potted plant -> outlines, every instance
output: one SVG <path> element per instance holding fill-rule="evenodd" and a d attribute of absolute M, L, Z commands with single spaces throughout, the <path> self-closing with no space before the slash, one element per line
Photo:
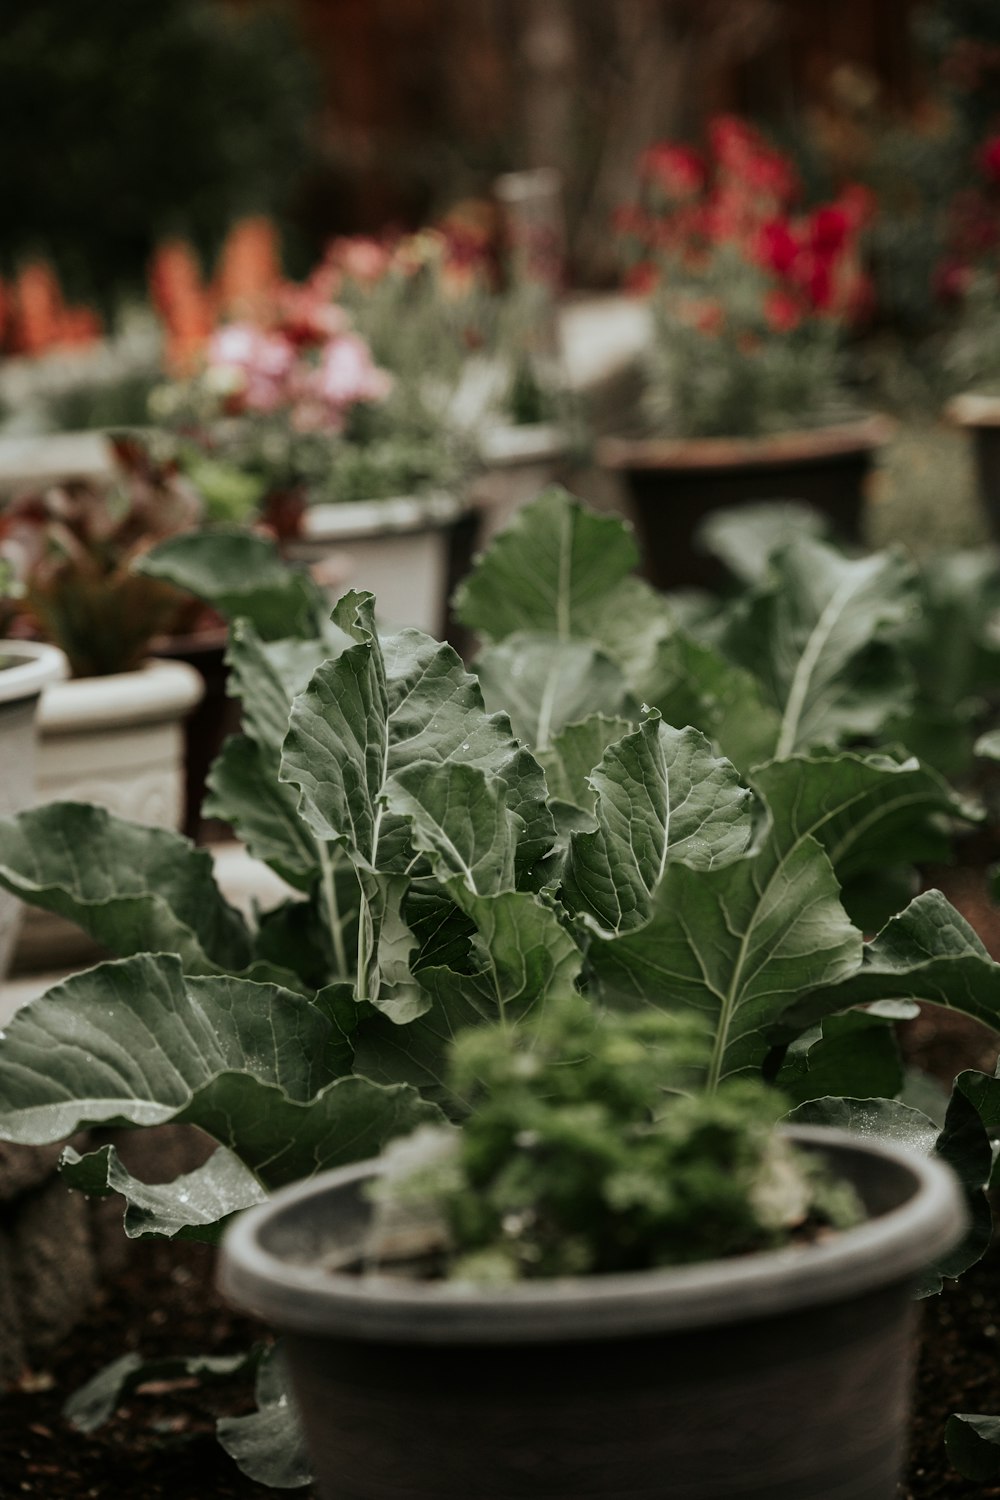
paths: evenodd
<path fill-rule="evenodd" d="M 330 301 L 328 280 L 316 275 L 302 287 L 277 282 L 257 303 L 254 317 L 221 324 L 204 344 L 197 375 L 154 392 L 152 412 L 180 433 L 179 461 L 204 496 L 213 516 L 237 520 L 263 520 L 278 535 L 289 558 L 310 565 L 333 599 L 351 582 L 376 588 L 395 619 L 436 631 L 442 629 L 456 536 L 463 534 L 471 507 L 458 491 L 465 466 L 460 442 L 429 409 L 417 390 L 376 363 L 366 339 L 350 326 L 346 310 Z"/>
<path fill-rule="evenodd" d="M 981 504 L 994 537 L 1000 536 L 1000 487 L 997 477 L 1000 460 L 1000 399 L 997 394 L 1000 375 L 996 351 L 997 337 L 1000 332 L 1000 256 L 1000 136 L 993 134 L 982 140 L 971 166 L 970 180 L 948 206 L 946 255 L 936 272 L 937 288 L 953 319 L 945 346 L 943 363 L 953 390 L 960 392 L 947 403 L 946 416 L 968 432 L 971 441 Z"/>
<path fill-rule="evenodd" d="M 11 816 L 35 801 L 36 725 L 38 704 L 43 690 L 65 674 L 65 659 L 54 647 L 0 638 L 0 763 L 5 768 L 0 783 L 0 815 Z M 5 975 L 15 940 L 20 904 L 5 891 L 0 897 L 0 985 Z M 4 615 L 0 596 L 0 624 Z"/>
<path fill-rule="evenodd" d="M 133 573 L 132 562 L 153 542 L 196 524 L 201 514 L 197 496 L 177 474 L 153 465 L 138 444 L 124 439 L 115 444 L 120 468 L 115 482 L 78 481 L 16 498 L 0 512 L 0 555 L 7 561 L 6 607 L 10 631 L 23 639 L 46 639 L 61 648 L 69 665 L 69 679 L 50 686 L 38 710 L 37 794 L 43 801 L 55 797 L 94 801 L 136 821 L 159 827 L 181 827 L 185 816 L 185 719 L 203 696 L 202 676 L 184 662 L 150 658 L 151 645 L 191 614 L 191 604 L 171 586 Z M 65 923 L 31 923 L 26 928 L 23 953 L 48 964 L 80 945 Z"/>
<path fill-rule="evenodd" d="M 891 1146 L 830 1130 L 775 1128 L 787 1101 L 758 1080 L 732 1080 L 708 1096 L 690 1090 L 708 1060 L 708 1038 L 693 1018 L 659 1011 L 601 1016 L 581 998 L 566 993 L 532 1019 L 460 1033 L 450 1050 L 448 1083 L 463 1109 L 462 1127 L 425 1125 L 371 1161 L 286 1189 L 236 1222 L 224 1240 L 219 1283 L 230 1300 L 281 1330 L 320 1493 L 357 1500 L 392 1490 L 447 1500 L 484 1492 L 499 1497 L 611 1497 L 669 1492 L 680 1500 L 726 1495 L 734 1500 L 836 1494 L 847 1500 L 893 1500 L 904 1453 L 914 1345 L 912 1296 L 919 1274 L 963 1235 L 964 1211 L 957 1184 L 944 1166 Z"/>
<path fill-rule="evenodd" d="M 373 1158 L 392 1137 L 463 1112 L 443 1075 L 448 1040 L 458 1030 L 499 1020 L 513 1028 L 575 990 L 601 1015 L 660 1009 L 702 1014 L 712 1036 L 699 1087 L 712 1096 L 735 1074 L 774 1081 L 795 1105 L 794 1124 L 837 1124 L 933 1150 L 960 1169 L 973 1228 L 925 1281 L 928 1292 L 978 1259 L 990 1238 L 987 1184 L 996 1080 L 971 1070 L 958 1079 L 942 1128 L 908 1095 L 894 1024 L 928 1000 L 995 1027 L 1000 1013 L 1000 967 L 937 890 L 910 897 L 907 865 L 948 844 L 945 822 L 963 809 L 941 778 L 877 738 L 908 689 L 892 643 L 912 607 L 907 570 L 899 557 L 844 559 L 802 542 L 789 565 L 815 580 L 812 592 L 771 580 L 741 632 L 761 679 L 690 636 L 668 601 L 631 575 L 636 549 L 622 526 L 550 491 L 492 545 L 458 602 L 463 622 L 491 635 L 471 675 L 452 649 L 414 630 L 379 634 L 371 595 L 346 594 L 329 622 L 306 605 L 303 580 L 261 539 L 219 535 L 176 537 L 149 560 L 161 577 L 203 582 L 236 617 L 228 656 L 244 722 L 213 768 L 211 807 L 292 889 L 275 909 L 242 916 L 222 898 L 206 854 L 175 834 L 134 825 L 88 805 L 57 803 L 0 821 L 0 885 L 77 921 L 118 958 L 72 978 L 20 1010 L 0 1040 L 0 1138 L 34 1145 L 62 1140 L 81 1124 L 185 1122 L 218 1142 L 198 1172 L 155 1185 L 140 1181 L 110 1148 L 64 1159 L 67 1178 L 86 1192 L 124 1198 L 127 1232 L 217 1239 L 222 1221 L 304 1175 Z M 295 1444 L 275 1369 L 260 1385 L 265 1421 Z M 247 1428 L 222 1433 L 249 1466 Z M 258 588 L 248 547 L 270 558 Z M 114 1405 L 117 1374 L 101 1400 Z"/>
<path fill-rule="evenodd" d="M 484 541 L 565 467 L 570 447 L 569 416 L 556 321 L 557 296 L 561 288 L 562 249 L 556 173 L 511 173 L 497 180 L 497 193 L 504 211 L 504 245 L 490 220 L 455 214 L 412 235 L 373 240 L 361 237 L 334 241 L 317 277 L 350 311 L 357 326 L 369 338 L 379 360 L 406 388 L 420 392 L 444 426 L 463 430 L 478 461 L 473 493 L 481 499 L 480 536 Z"/>
<path fill-rule="evenodd" d="M 639 164 L 645 200 L 620 216 L 633 260 L 629 282 L 650 295 L 654 332 L 649 354 L 644 429 L 601 441 L 597 456 L 627 484 L 643 541 L 648 575 L 661 587 L 714 583 L 719 574 L 692 544 L 697 525 L 712 508 L 753 500 L 801 499 L 821 510 L 845 539 L 859 538 L 866 482 L 874 454 L 888 434 L 887 420 L 857 415 L 845 387 L 842 365 L 844 337 L 866 309 L 869 285 L 859 263 L 859 237 L 869 210 L 861 188 L 846 187 L 837 200 L 806 213 L 794 211 L 799 187 L 791 164 L 742 120 L 723 116 L 712 123 L 707 161 L 691 149 L 666 143 L 650 147 Z"/>

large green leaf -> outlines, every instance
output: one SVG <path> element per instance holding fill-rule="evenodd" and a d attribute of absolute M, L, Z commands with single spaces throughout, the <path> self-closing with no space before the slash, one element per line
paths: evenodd
<path fill-rule="evenodd" d="M 514 632 L 527 631 L 552 634 L 564 639 L 598 638 L 593 629 L 595 608 L 602 608 L 608 594 L 629 577 L 639 560 L 637 545 L 619 518 L 589 512 L 556 485 L 520 510 L 509 527 L 495 539 L 456 593 L 455 609 L 464 624 L 490 640 L 501 640 Z"/>
<path fill-rule="evenodd" d="M 118 1120 L 137 1125 L 158 1124 L 183 1114 L 199 1091 L 221 1074 L 240 1073 L 250 1084 L 273 1085 L 294 1100 L 305 1101 L 350 1065 L 349 1045 L 326 1017 L 305 998 L 273 985 L 224 976 L 184 976 L 178 957 L 141 955 L 100 965 L 63 982 L 15 1013 L 0 1044 L 0 1139 L 39 1143 L 66 1138 L 82 1125 Z"/>
<path fill-rule="evenodd" d="M 948 1418 L 945 1431 L 945 1441 L 949 1460 L 955 1469 L 966 1478 L 979 1484 L 995 1484 L 1000 1481 L 1000 1417 L 982 1414 L 956 1413 Z"/>
<path fill-rule="evenodd" d="M 284 561 L 274 543 L 259 535 L 240 528 L 224 527 L 187 533 L 164 541 L 138 559 L 134 569 L 150 577 L 164 580 L 199 597 L 229 619 L 247 618 L 261 637 L 266 640 L 297 636 L 307 638 L 318 633 L 327 613 L 323 592 L 304 571 L 294 568 Z"/>
<path fill-rule="evenodd" d="M 862 940 L 840 904 L 838 884 L 830 862 L 814 838 L 805 837 L 785 848 L 772 836 L 756 853 L 718 870 L 696 870 L 679 863 L 668 864 L 656 893 L 649 921 L 641 928 L 614 938 L 594 938 L 589 956 L 605 999 L 614 1004 L 651 1005 L 673 1010 L 692 1008 L 704 1014 L 714 1033 L 713 1054 L 706 1081 L 710 1088 L 731 1074 L 759 1068 L 768 1054 L 777 1020 L 804 992 L 821 984 L 847 983 L 861 961 Z M 809 1016 L 798 1029 L 803 1030 L 820 1016 Z"/>
<path fill-rule="evenodd" d="M 904 910 L 888 922 L 875 939 L 864 946 L 863 961 L 855 971 L 832 981 L 803 985 L 803 994 L 786 1007 L 776 1031 L 789 1038 L 826 1016 L 856 1005 L 896 998 L 930 1002 L 965 1013 L 995 1028 L 1000 1020 L 1000 966 L 993 961 L 975 932 L 938 890 L 930 890 L 915 898 Z"/>
<path fill-rule="evenodd" d="M 196 1240 L 217 1244 L 227 1221 L 232 1215 L 264 1200 L 267 1194 L 259 1181 L 236 1156 L 220 1146 L 203 1165 L 169 1183 L 148 1184 L 133 1176 L 122 1163 L 115 1146 L 106 1145 L 83 1156 L 70 1147 L 64 1151 L 59 1168 L 70 1185 L 91 1196 L 117 1194 L 125 1199 L 124 1228 L 128 1238 L 158 1237 Z"/>
<path fill-rule="evenodd" d="M 211 856 L 180 835 L 127 822 L 92 804 L 66 802 L 49 804 L 0 821 L 0 884 L 30 903 L 69 918 L 105 947 L 123 957 L 142 952 L 175 952 L 191 974 L 241 970 L 251 962 L 251 938 L 241 915 L 224 900 L 215 882 Z"/>
<path fill-rule="evenodd" d="M 821 1024 L 805 1033 L 791 1045 L 776 1080 L 783 1093 L 796 1103 L 831 1096 L 856 1096 L 866 1098 L 894 1098 L 904 1087 L 904 1071 L 892 1019 L 861 1010 L 826 1017 Z"/>
<path fill-rule="evenodd" d="M 600 763 L 606 749 L 629 733 L 634 726 L 629 720 L 597 713 L 567 725 L 552 739 L 548 748 L 537 756 L 545 772 L 549 792 L 553 799 L 592 813 L 595 805 L 596 793 L 590 782 L 590 774 Z"/>
<path fill-rule="evenodd" d="M 830 527 L 828 519 L 808 505 L 787 501 L 772 501 L 713 510 L 699 528 L 698 541 L 702 548 L 721 560 L 733 575 L 743 583 L 756 584 L 765 580 L 773 555 L 801 537 L 822 541 L 828 536 Z"/>
<path fill-rule="evenodd" d="M 573 833 L 564 879 L 563 899 L 572 912 L 585 913 L 603 932 L 626 932 L 644 924 L 650 916 L 655 892 L 669 862 L 680 861 L 704 871 L 728 864 L 745 852 L 751 835 L 750 792 L 741 785 L 733 765 L 715 756 L 706 738 L 695 729 L 676 730 L 664 724 L 654 713 L 634 732 L 609 747 L 590 779 L 596 793 L 596 830 Z"/>
<path fill-rule="evenodd" d="M 781 724 L 779 711 L 763 697 L 763 689 L 751 672 L 724 658 L 714 646 L 694 639 L 681 629 L 660 643 L 648 672 L 634 686 L 643 701 L 659 709 L 668 723 L 694 726 L 703 731 L 744 774 L 773 754 Z"/>
<path fill-rule="evenodd" d="M 281 1346 L 276 1344 L 261 1360 L 256 1381 L 257 1410 L 245 1416 L 221 1418 L 217 1424 L 217 1434 L 221 1444 L 243 1473 L 260 1484 L 277 1489 L 296 1489 L 312 1483 L 311 1466 L 292 1391 L 291 1383 Z"/>
<path fill-rule="evenodd" d="M 811 746 L 840 744 L 857 737 L 877 734 L 893 714 L 904 710 L 913 691 L 897 640 L 915 605 L 913 568 L 899 555 L 884 552 L 853 560 L 818 542 L 800 539 L 774 558 L 766 583 L 751 592 L 736 611 L 723 643 L 730 657 L 758 677 L 768 700 L 782 717 L 774 754 L 779 759 Z"/>
<path fill-rule="evenodd" d="M 475 928 L 470 965 L 465 972 L 442 966 L 420 969 L 419 981 L 433 1001 L 427 1011 L 409 1025 L 396 1025 L 382 1016 L 360 1025 L 356 1043 L 356 1068 L 368 1076 L 387 1082 L 404 1081 L 416 1085 L 429 1096 L 450 1101 L 444 1082 L 446 1049 L 457 1033 L 465 1027 L 500 1021 L 515 1022 L 551 996 L 573 990 L 580 972 L 583 957 L 573 937 L 561 926 L 554 911 L 536 896 L 518 891 L 490 898 L 472 896 L 460 881 L 451 883 Z"/>
<path fill-rule="evenodd" d="M 295 791 L 277 780 L 277 757 L 243 734 L 227 738 L 207 777 L 208 794 L 202 805 L 202 816 L 221 819 L 231 824 L 252 855 L 267 864 L 292 885 L 307 891 L 319 870 L 321 857 L 316 841 L 298 815 Z"/>
<path fill-rule="evenodd" d="M 476 766 L 511 783 L 524 796 L 514 796 L 512 803 L 535 833 L 537 859 L 547 851 L 552 827 L 543 810 L 544 780 L 511 735 L 509 721 L 501 714 L 487 715 L 477 681 L 465 671 L 456 653 L 416 631 L 406 630 L 380 644 L 374 633 L 370 596 L 346 596 L 337 618 L 346 620 L 356 611 L 351 631 L 361 637 L 356 645 L 316 670 L 306 691 L 295 700 L 282 758 L 282 779 L 300 788 L 300 811 L 317 838 L 344 843 L 359 864 L 374 871 L 408 863 L 399 817 L 386 816 L 383 803 L 389 779 L 419 762 L 431 765 L 447 762 Z"/>
<path fill-rule="evenodd" d="M 597 713 L 615 717 L 621 712 L 637 718 L 638 705 L 631 695 L 620 665 L 589 641 L 520 632 L 481 652 L 475 665 L 487 707 L 509 713 L 516 734 L 541 754 L 567 725 Z"/>
<path fill-rule="evenodd" d="M 264 1345 L 258 1344 L 248 1351 L 220 1356 L 190 1355 L 168 1356 L 157 1359 L 145 1359 L 137 1352 L 127 1353 L 106 1366 L 67 1400 L 63 1409 L 64 1418 L 79 1431 L 89 1434 L 108 1421 L 128 1396 L 150 1382 L 181 1380 L 187 1382 L 193 1379 L 202 1384 L 223 1382 L 248 1371 L 255 1371 L 264 1352 Z"/>
<path fill-rule="evenodd" d="M 834 755 L 815 752 L 756 767 L 752 779 L 772 810 L 780 840 L 787 841 L 811 835 L 824 847 L 842 883 L 866 872 L 898 864 L 946 859 L 951 845 L 944 819 L 975 819 L 980 813 L 957 796 L 936 772 L 899 752 L 880 753 L 842 752 Z"/>

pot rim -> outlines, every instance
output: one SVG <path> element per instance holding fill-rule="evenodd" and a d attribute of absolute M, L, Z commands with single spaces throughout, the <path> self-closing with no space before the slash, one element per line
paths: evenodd
<path fill-rule="evenodd" d="M 889 442 L 897 426 L 890 418 L 878 413 L 855 419 L 807 429 L 750 437 L 659 438 L 606 436 L 598 440 L 595 454 L 600 465 L 612 469 L 723 470 L 814 462 L 872 452 Z"/>
<path fill-rule="evenodd" d="M 65 679 L 68 675 L 68 664 L 63 651 L 49 644 L 0 638 L 0 658 L 14 658 L 17 664 L 0 669 L 0 705 L 28 700 L 39 696 L 47 686 Z"/>
<path fill-rule="evenodd" d="M 954 397 L 946 404 L 945 415 L 953 424 L 966 428 L 993 428 L 1000 427 L 1000 396 L 992 396 L 975 392 L 967 392 Z"/>
<path fill-rule="evenodd" d="M 485 427 L 479 439 L 479 460 L 487 472 L 520 467 L 561 458 L 568 453 L 570 445 L 569 434 L 556 422 L 518 424 L 514 423 L 498 423 Z"/>
<path fill-rule="evenodd" d="M 204 696 L 205 681 L 195 668 L 181 661 L 155 659 L 146 662 L 137 670 L 100 676 L 77 678 L 61 682 L 45 694 L 39 709 L 39 728 L 46 736 L 67 735 L 90 731 L 113 732 L 132 725 L 175 722 L 185 717 Z"/>
<path fill-rule="evenodd" d="M 375 537 L 386 533 L 397 534 L 444 529 L 476 507 L 468 498 L 441 491 L 430 491 L 425 494 L 406 495 L 377 500 L 310 504 L 303 513 L 300 534 L 290 540 L 290 552 L 297 543 L 332 542 Z"/>
<path fill-rule="evenodd" d="M 394 1342 L 508 1344 L 632 1336 L 741 1322 L 840 1300 L 911 1279 L 959 1240 L 968 1219 L 955 1176 L 940 1162 L 889 1142 L 875 1141 L 825 1127 L 792 1127 L 787 1133 L 803 1147 L 845 1155 L 877 1157 L 908 1173 L 914 1188 L 900 1207 L 819 1243 L 682 1267 L 525 1283 L 500 1291 L 484 1291 L 469 1283 L 423 1283 L 385 1276 L 359 1276 L 286 1260 L 264 1246 L 264 1232 L 278 1217 L 378 1173 L 379 1162 L 370 1161 L 331 1171 L 279 1191 L 273 1198 L 241 1215 L 223 1238 L 218 1276 L 221 1290 L 231 1302 L 281 1329 L 303 1333 Z"/>

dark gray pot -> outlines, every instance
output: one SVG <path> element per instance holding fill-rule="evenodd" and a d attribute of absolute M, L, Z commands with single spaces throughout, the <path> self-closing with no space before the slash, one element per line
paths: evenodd
<path fill-rule="evenodd" d="M 219 1282 L 227 1298 L 285 1333 L 294 1383 L 321 1492 L 333 1500 L 894 1500 L 905 1441 L 914 1339 L 913 1279 L 960 1238 L 966 1218 L 957 1184 L 941 1163 L 840 1132 L 798 1128 L 792 1136 L 856 1184 L 871 1220 L 822 1244 L 679 1269 L 528 1284 L 503 1292 L 481 1292 L 474 1287 L 361 1277 L 329 1269 L 356 1259 L 370 1210 L 362 1190 L 377 1162 L 335 1171 L 289 1189 L 242 1217 L 224 1239 Z"/>

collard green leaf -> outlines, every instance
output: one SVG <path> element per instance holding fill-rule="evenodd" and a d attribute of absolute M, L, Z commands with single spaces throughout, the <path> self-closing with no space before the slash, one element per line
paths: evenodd
<path fill-rule="evenodd" d="M 606 749 L 629 733 L 634 728 L 630 721 L 620 717 L 611 717 L 597 713 L 579 721 L 568 724 L 553 738 L 550 745 L 538 758 L 545 772 L 549 792 L 553 799 L 592 813 L 595 805 L 596 793 L 590 781 L 591 772 L 600 764 Z"/>
<path fill-rule="evenodd" d="M 64 1418 L 79 1431 L 90 1434 L 106 1423 L 129 1395 L 150 1382 L 196 1379 L 200 1383 L 223 1382 L 256 1369 L 264 1351 L 263 1345 L 255 1345 L 250 1351 L 222 1356 L 187 1355 L 148 1359 L 136 1352 L 126 1354 L 107 1365 L 68 1399 L 63 1408 Z"/>
<path fill-rule="evenodd" d="M 738 580 L 746 584 L 755 584 L 765 580 L 772 556 L 801 537 L 823 541 L 829 534 L 829 521 L 809 505 L 787 501 L 773 501 L 713 510 L 699 528 L 698 541 L 701 548 L 718 558 Z"/>
<path fill-rule="evenodd" d="M 475 665 L 487 707 L 508 713 L 516 734 L 540 754 L 548 750 L 553 741 L 566 726 L 594 714 L 638 716 L 638 703 L 633 699 L 620 666 L 594 644 L 584 640 L 563 640 L 551 635 L 518 633 L 479 653 Z"/>
<path fill-rule="evenodd" d="M 272 1085 L 296 1101 L 308 1101 L 343 1068 L 344 1043 L 327 1018 L 301 996 L 274 986 L 226 976 L 185 977 L 178 957 L 141 955 L 101 965 L 68 979 L 15 1013 L 0 1044 L 0 1138 L 39 1144 L 68 1137 L 83 1123 L 97 1124 L 117 1120 L 137 1125 L 157 1124 L 182 1115 L 198 1091 L 221 1074 L 239 1072 L 250 1082 Z"/>
<path fill-rule="evenodd" d="M 786 1116 L 790 1123 L 813 1126 L 822 1125 L 854 1133 L 876 1142 L 882 1141 L 906 1146 L 927 1155 L 934 1149 L 939 1133 L 936 1124 L 919 1110 L 893 1099 L 840 1097 L 832 1096 L 814 1098 L 800 1104 Z"/>
<path fill-rule="evenodd" d="M 741 785 L 732 764 L 715 756 L 706 738 L 695 729 L 671 729 L 655 714 L 646 719 L 636 731 L 609 747 L 590 779 L 597 796 L 596 810 L 597 830 L 573 833 L 564 878 L 563 900 L 572 912 L 583 913 L 605 933 L 630 931 L 648 921 L 656 889 L 670 861 L 680 861 L 704 871 L 730 863 L 745 852 L 751 835 L 750 793 Z"/>
<path fill-rule="evenodd" d="M 965 1192 L 969 1227 L 961 1242 L 924 1273 L 917 1292 L 921 1297 L 939 1292 L 944 1280 L 959 1276 L 982 1257 L 992 1238 L 992 1214 L 984 1190 L 990 1179 L 992 1152 L 985 1122 L 966 1090 L 956 1085 L 947 1109 L 943 1129 L 919 1109 L 894 1099 L 826 1097 L 811 1100 L 795 1108 L 787 1118 L 796 1123 L 831 1126 L 851 1131 L 870 1139 L 892 1141 L 924 1154 L 936 1153 L 954 1170 Z M 984 1079 L 985 1075 L 962 1074 L 961 1080 Z"/>
<path fill-rule="evenodd" d="M 244 1073 L 220 1073 L 200 1088 L 176 1119 L 194 1124 L 239 1156 L 270 1190 L 321 1171 L 377 1156 L 391 1138 L 409 1133 L 422 1124 L 440 1122 L 440 1111 L 405 1084 L 385 1087 L 362 1076 L 340 1078 L 305 1100 L 291 1098 L 279 1085 L 262 1083 Z"/>
<path fill-rule="evenodd" d="M 455 595 L 455 609 L 463 624 L 491 640 L 500 641 L 515 632 L 525 631 L 552 634 L 563 640 L 595 638 L 592 627 L 595 607 L 635 569 L 639 559 L 635 541 L 618 518 L 598 515 L 585 509 L 555 485 L 518 512 L 511 525 L 497 537 Z"/>
<path fill-rule="evenodd" d="M 211 857 L 181 835 L 128 822 L 90 803 L 52 803 L 0 821 L 0 884 L 25 900 L 75 921 L 95 940 L 123 957 L 142 952 L 175 952 L 191 974 L 242 970 L 251 960 L 251 937 L 241 915 L 225 901 L 215 882 Z"/>
<path fill-rule="evenodd" d="M 829 1096 L 883 1097 L 893 1099 L 903 1088 L 905 1074 L 891 1019 L 860 1010 L 826 1017 L 820 1025 L 803 1034 L 790 1047 L 776 1081 L 784 1094 L 796 1103 Z"/>
<path fill-rule="evenodd" d="M 293 1398 L 290 1378 L 281 1348 L 276 1346 L 261 1360 L 256 1383 L 257 1410 L 245 1416 L 221 1418 L 217 1424 L 217 1435 L 221 1444 L 243 1473 L 258 1483 L 277 1489 L 296 1489 L 312 1483 L 312 1472 L 296 1407 Z"/>
<path fill-rule="evenodd" d="M 693 639 L 680 629 L 660 643 L 654 662 L 646 675 L 635 684 L 643 701 L 659 709 L 668 724 L 695 726 L 715 742 L 723 754 L 744 774 L 773 755 L 780 728 L 780 715 L 773 705 L 764 701 L 761 686 L 749 671 L 724 658 L 713 645 Z"/>
<path fill-rule="evenodd" d="M 186 533 L 163 542 L 136 560 L 135 570 L 149 577 L 167 581 L 205 601 L 229 620 L 248 619 L 261 639 L 273 640 L 285 637 L 310 637 L 319 633 L 327 613 L 324 594 L 306 572 L 294 568 L 284 561 L 274 543 L 259 535 L 240 528 L 221 528 Z"/>
<path fill-rule="evenodd" d="M 262 640 L 247 621 L 238 621 L 231 630 L 226 659 L 230 669 L 229 691 L 241 700 L 243 730 L 264 750 L 280 751 L 288 726 L 289 714 L 294 698 L 307 687 L 312 674 L 321 663 L 335 657 L 350 644 L 350 637 L 338 630 L 339 644 L 332 644 L 327 634 L 303 640 L 292 639 L 269 642 Z"/>
<path fill-rule="evenodd" d="M 864 948 L 863 961 L 856 971 L 830 984 L 814 984 L 785 1010 L 778 1029 L 784 1037 L 794 1036 L 828 1014 L 875 1001 L 898 998 L 929 1002 L 960 1011 L 995 1028 L 1000 1017 L 1000 966 L 994 963 L 975 932 L 938 890 L 928 891 L 917 897 Z"/>
<path fill-rule="evenodd" d="M 737 607 L 723 643 L 726 653 L 760 680 L 767 699 L 782 717 L 774 754 L 779 760 L 808 747 L 841 744 L 853 738 L 877 734 L 894 714 L 904 711 L 912 693 L 912 683 L 896 640 L 914 605 L 914 574 L 902 557 L 884 552 L 853 560 L 820 543 L 801 539 L 773 558 L 767 581 Z"/>
<path fill-rule="evenodd" d="M 589 957 L 604 997 L 612 1004 L 650 1004 L 667 1009 L 695 1009 L 704 1015 L 714 1034 L 712 1059 L 705 1082 L 710 1088 L 729 1075 L 760 1067 L 768 1053 L 777 1019 L 810 987 L 848 981 L 860 963 L 862 942 L 839 902 L 839 888 L 831 865 L 815 840 L 806 837 L 784 851 L 772 837 L 755 853 L 719 870 L 695 870 L 681 864 L 669 864 L 656 893 L 649 922 L 641 928 L 614 938 L 597 937 L 590 946 Z M 799 1030 L 819 1019 L 811 1016 Z"/>
<path fill-rule="evenodd" d="M 981 1484 L 1000 1482 L 1000 1416 L 957 1412 L 949 1417 L 945 1429 L 945 1443 L 949 1459 L 953 1467 L 966 1478 Z"/>
<path fill-rule="evenodd" d="M 382 1016 L 360 1025 L 356 1045 L 357 1071 L 385 1082 L 405 1081 L 419 1087 L 428 1097 L 449 1100 L 443 1081 L 446 1048 L 461 1028 L 502 1020 L 514 1022 L 551 996 L 574 989 L 583 960 L 578 946 L 549 906 L 531 893 L 513 892 L 490 898 L 474 897 L 457 881 L 451 886 L 476 929 L 470 952 L 472 966 L 464 972 L 441 966 L 420 969 L 420 984 L 433 1000 L 427 1012 L 407 1026 L 396 1026 Z"/>
<path fill-rule="evenodd" d="M 128 1238 L 158 1237 L 197 1240 L 216 1245 L 230 1216 L 264 1200 L 266 1193 L 258 1180 L 236 1156 L 220 1146 L 202 1166 L 168 1183 L 148 1184 L 136 1178 L 123 1166 L 115 1146 L 106 1145 L 83 1156 L 70 1147 L 65 1150 L 60 1162 L 61 1173 L 71 1186 L 89 1195 L 118 1194 L 125 1199 L 124 1228 Z"/>
<path fill-rule="evenodd" d="M 757 767 L 752 779 L 772 810 L 780 840 L 793 840 L 810 834 L 824 847 L 842 882 L 890 865 L 947 859 L 950 844 L 944 819 L 975 820 L 979 812 L 957 796 L 936 772 L 901 753 L 842 752 L 832 755 L 813 751 Z"/>
<path fill-rule="evenodd" d="M 277 756 L 243 734 L 227 738 L 207 777 L 208 794 L 202 805 L 202 816 L 221 819 L 231 824 L 252 855 L 267 864 L 292 885 L 307 891 L 319 869 L 320 857 L 316 841 L 298 815 L 296 793 L 277 779 Z"/>
<path fill-rule="evenodd" d="M 476 766 L 420 763 L 404 768 L 387 783 L 386 802 L 391 810 L 409 821 L 413 846 L 427 855 L 438 877 L 445 881 L 457 876 L 472 894 L 491 896 L 515 889 L 515 849 L 522 824 L 507 805 L 508 787 L 496 777 L 490 777 Z"/>

